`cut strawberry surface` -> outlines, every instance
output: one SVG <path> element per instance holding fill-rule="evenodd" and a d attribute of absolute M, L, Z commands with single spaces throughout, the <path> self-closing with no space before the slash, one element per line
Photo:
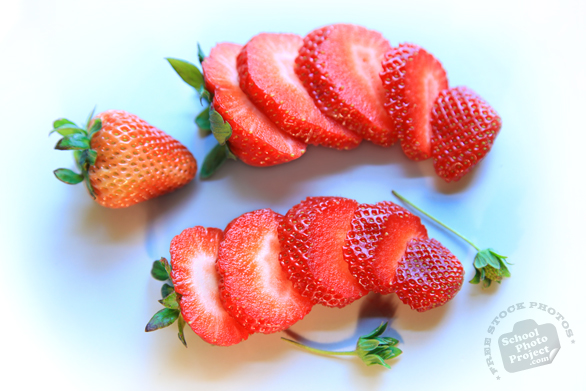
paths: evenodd
<path fill-rule="evenodd" d="M 466 87 L 456 87 L 441 92 L 437 98 L 431 114 L 431 125 L 435 136 L 432 140 L 434 167 L 438 175 L 448 182 L 458 180 L 475 166 L 490 150 L 501 127 L 501 119 L 493 108 L 472 90 Z"/>
<path fill-rule="evenodd" d="M 385 106 L 390 116 L 394 119 L 401 143 L 402 149 L 409 158 L 415 160 L 424 160 L 431 157 L 431 140 L 433 135 L 430 123 L 430 113 L 433 105 L 440 91 L 448 88 L 448 82 L 445 70 L 437 59 L 419 46 L 407 43 L 391 49 L 385 56 L 382 66 L 383 70 L 380 75 L 386 94 Z"/>
<path fill-rule="evenodd" d="M 398 263 L 395 276 L 392 283 L 395 292 L 401 301 L 417 311 L 422 312 L 442 305 L 454 297 L 463 284 L 464 271 L 460 262 L 451 252 L 435 239 L 415 238 L 408 243 L 404 256 Z"/>
<path fill-rule="evenodd" d="M 391 47 L 387 40 L 379 33 L 360 26 L 345 24 L 337 24 L 318 29 L 307 35 L 297 57 L 295 71 L 321 111 L 369 141 L 384 146 L 392 145 L 397 139 L 393 121 L 384 108 L 385 93 L 379 77 L 382 67 L 381 63 L 385 54 Z"/>
<path fill-rule="evenodd" d="M 205 228 L 199 226 L 185 230 L 179 235 L 173 238 L 170 249 L 172 266 L 171 278 L 179 298 L 179 304 L 183 317 L 197 335 L 207 342 L 215 345 L 226 346 L 232 345 L 248 338 L 249 332 L 224 310 L 220 297 L 219 282 L 220 278 L 216 268 L 219 245 L 223 237 L 223 232 L 216 228 Z"/>
<path fill-rule="evenodd" d="M 283 217 L 268 208 L 244 214 L 231 222 L 225 230 L 225 237 L 219 247 L 218 270 L 221 276 L 220 289 L 222 300 L 227 311 L 243 325 L 250 332 L 272 333 L 286 329 L 302 318 L 311 310 L 312 304 L 296 290 L 279 263 L 280 246 L 277 231 Z"/>
<path fill-rule="evenodd" d="M 313 101 L 294 71 L 295 59 L 303 42 L 302 38 L 293 34 L 273 34 L 263 33 L 252 38 L 244 47 L 238 57 L 238 70 L 241 88 L 263 113 L 267 115 L 279 128 L 288 134 L 298 138 L 309 144 L 320 145 L 340 149 L 350 149 L 359 145 L 361 138 L 322 114 Z"/>
<path fill-rule="evenodd" d="M 358 203 L 354 200 L 338 197 L 309 197 L 304 201 L 290 209 L 286 215 L 279 229 L 279 238 L 282 250 L 280 256 L 281 263 L 295 287 L 305 296 L 310 298 L 313 303 L 318 303 L 332 307 L 342 307 L 365 295 L 367 291 L 350 272 L 348 265 L 344 259 L 343 246 L 347 234 L 351 227 L 351 222 Z"/>
<path fill-rule="evenodd" d="M 242 47 L 241 45 L 226 43 L 220 43 L 213 48 L 202 64 L 207 89 L 214 94 L 213 107 L 232 128 L 232 134 L 228 141 L 231 152 L 247 164 L 255 166 L 269 166 L 284 163 L 298 158 L 305 152 L 306 144 L 284 133 L 250 101 L 244 92 L 240 89 L 237 68 L 237 57 Z"/>
<path fill-rule="evenodd" d="M 405 252 L 408 242 L 415 238 L 427 238 L 426 228 L 422 225 L 420 219 L 403 208 L 391 202 L 385 201 L 373 205 L 367 204 L 359 204 L 351 222 L 351 229 L 348 233 L 347 239 L 344 245 L 344 255 L 351 272 L 365 289 L 383 294 L 387 294 L 393 292 L 392 282 L 399 262 Z"/>

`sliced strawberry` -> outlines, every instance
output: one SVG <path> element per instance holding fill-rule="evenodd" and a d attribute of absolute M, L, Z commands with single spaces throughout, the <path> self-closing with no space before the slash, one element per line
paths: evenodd
<path fill-rule="evenodd" d="M 392 283 L 395 292 L 403 303 L 408 304 L 411 308 L 421 312 L 443 305 L 452 298 L 460 289 L 463 283 L 464 271 L 460 261 L 447 249 L 435 239 L 415 238 L 408 243 L 404 256 L 399 261 Z"/>
<path fill-rule="evenodd" d="M 295 71 L 321 111 L 364 138 L 377 144 L 385 146 L 393 144 L 397 139 L 393 121 L 384 108 L 385 94 L 379 76 L 382 69 L 381 63 L 385 54 L 391 47 L 387 40 L 379 33 L 360 26 L 345 24 L 337 24 L 318 29 L 307 35 L 297 57 Z"/>
<path fill-rule="evenodd" d="M 475 166 L 490 150 L 501 127 L 501 119 L 492 107 L 473 91 L 465 87 L 458 87 L 442 91 L 437 98 L 432 111 L 431 120 L 434 136 L 432 140 L 434 167 L 438 175 L 448 182 L 458 180 Z"/>
<path fill-rule="evenodd" d="M 367 292 L 350 272 L 348 265 L 344 259 L 343 246 L 347 234 L 351 227 L 351 222 L 358 203 L 354 200 L 338 197 L 310 197 L 288 211 L 279 229 L 279 238 L 282 250 L 280 256 L 281 264 L 286 270 L 295 287 L 305 296 L 310 298 L 313 303 L 318 303 L 332 307 L 342 307 L 365 295 Z"/>
<path fill-rule="evenodd" d="M 419 46 L 407 43 L 391 49 L 385 56 L 382 66 L 383 70 L 380 75 L 386 92 L 385 106 L 394 121 L 401 140 L 402 149 L 411 160 L 423 160 L 431 157 L 431 145 L 432 133 L 430 125 L 430 113 L 435 100 L 441 90 L 448 88 L 448 82 L 445 70 L 437 59 Z"/>
<path fill-rule="evenodd" d="M 279 262 L 280 247 L 277 230 L 283 217 L 269 209 L 263 209 L 244 214 L 231 222 L 225 230 L 225 237 L 219 247 L 218 270 L 221 276 L 220 286 L 221 298 L 227 311 L 235 318 L 250 332 L 271 333 L 286 329 L 302 318 L 311 310 L 312 304 L 295 289 Z"/>
<path fill-rule="evenodd" d="M 347 239 L 344 245 L 344 256 L 350 267 L 351 272 L 365 289 L 384 294 L 393 293 L 392 281 L 398 264 L 405 251 L 408 242 L 414 238 L 427 238 L 426 228 L 422 225 L 420 219 L 403 208 L 389 201 L 384 201 L 373 205 L 367 204 L 359 204 L 351 222 L 351 229 L 348 233 Z"/>
<path fill-rule="evenodd" d="M 241 88 L 263 113 L 267 115 L 281 130 L 310 144 L 326 146 L 339 149 L 350 149 L 359 145 L 361 138 L 323 115 L 318 109 L 294 71 L 295 59 L 303 42 L 302 38 L 293 34 L 272 34 L 264 33 L 255 36 L 245 45 L 238 57 L 238 70 Z"/>
<path fill-rule="evenodd" d="M 236 321 L 224 308 L 221 301 L 218 284 L 220 278 L 216 269 L 219 244 L 223 236 L 223 232 L 216 228 L 206 228 L 198 226 L 183 231 L 180 235 L 174 237 L 170 248 L 172 267 L 171 277 L 177 294 L 179 294 L 179 303 L 183 317 L 197 335 L 207 342 L 215 345 L 226 346 L 232 345 L 248 338 L 249 332 Z"/>
<path fill-rule="evenodd" d="M 202 64 L 207 89 L 214 94 L 213 107 L 232 127 L 232 136 L 228 139 L 228 144 L 232 152 L 245 163 L 255 166 L 269 166 L 287 162 L 300 157 L 305 151 L 306 147 L 304 143 L 284 133 L 251 102 L 240 88 L 239 84 L 236 60 L 242 46 L 229 43 L 220 43 L 213 48 Z"/>

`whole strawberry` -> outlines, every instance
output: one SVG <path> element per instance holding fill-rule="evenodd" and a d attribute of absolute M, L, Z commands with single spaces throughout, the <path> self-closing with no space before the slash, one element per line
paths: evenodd
<path fill-rule="evenodd" d="M 110 110 L 99 114 L 94 118 L 92 114 L 88 120 L 86 128 L 82 128 L 67 119 L 59 119 L 54 122 L 54 131 L 63 136 L 54 149 L 65 150 L 73 150 L 77 165 L 81 173 L 76 173 L 68 169 L 61 168 L 54 171 L 55 176 L 60 180 L 69 184 L 85 183 L 91 196 L 101 205 L 111 208 L 123 208 L 168 193 L 186 184 L 194 178 L 197 170 L 196 160 L 186 147 L 170 136 L 136 116 L 124 111 Z"/>
<path fill-rule="evenodd" d="M 432 144 L 432 154 L 434 167 L 438 175 L 448 182 L 457 181 L 474 167 L 490 150 L 501 127 L 501 119 L 493 108 L 472 90 L 466 87 L 457 87 L 444 90 L 440 93 L 435 102 L 431 114 L 431 126 L 433 131 Z"/>

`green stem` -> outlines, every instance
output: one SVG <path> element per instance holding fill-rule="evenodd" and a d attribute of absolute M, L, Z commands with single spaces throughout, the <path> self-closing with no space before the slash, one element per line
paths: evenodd
<path fill-rule="evenodd" d="M 468 243 L 478 251 L 481 251 L 477 246 L 465 237 L 453 229 L 443 223 L 429 214 L 418 207 L 393 190 L 392 193 L 394 195 L 398 198 L 403 202 L 415 209 L 435 222 L 450 231 L 455 234 Z"/>
<path fill-rule="evenodd" d="M 280 338 L 284 340 L 299 347 L 314 353 L 322 354 L 327 355 L 342 355 L 347 356 L 352 355 L 356 355 L 356 351 L 341 351 L 343 352 L 328 351 L 320 349 L 312 348 L 295 341 L 282 337 Z"/>

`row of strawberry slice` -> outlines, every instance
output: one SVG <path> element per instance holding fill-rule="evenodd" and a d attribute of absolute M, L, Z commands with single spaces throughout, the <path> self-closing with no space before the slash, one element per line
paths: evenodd
<path fill-rule="evenodd" d="M 483 99 L 466 87 L 449 88 L 447 76 L 440 62 L 421 47 L 409 43 L 392 47 L 380 33 L 356 25 L 338 24 L 317 29 L 303 38 L 293 34 L 258 34 L 244 46 L 230 43 L 219 43 L 202 62 L 205 86 L 212 96 L 211 110 L 216 112 L 231 126 L 231 134 L 227 141 L 231 153 L 249 165 L 268 166 L 283 163 L 299 158 L 306 151 L 306 143 L 341 149 L 356 148 L 363 138 L 381 146 L 389 146 L 400 140 L 403 151 L 413 160 L 433 159 L 437 174 L 448 182 L 458 180 L 488 153 L 501 126 L 500 117 Z"/>
<path fill-rule="evenodd" d="M 252 332 L 271 333 L 286 329 L 306 315 L 315 304 L 342 308 L 372 291 L 384 294 L 396 293 L 402 301 L 418 311 L 425 311 L 444 304 L 458 292 L 462 285 L 464 272 L 461 263 L 435 239 L 429 239 L 420 219 L 394 203 L 360 204 L 354 200 L 338 197 L 310 197 L 292 208 L 283 216 L 269 209 L 255 210 L 235 219 L 224 229 L 197 227 L 186 229 L 171 241 L 171 266 L 168 271 L 175 291 L 165 289 L 163 302 L 174 302 L 175 316 L 180 315 L 202 339 L 212 344 L 226 346 L 245 340 Z"/>

